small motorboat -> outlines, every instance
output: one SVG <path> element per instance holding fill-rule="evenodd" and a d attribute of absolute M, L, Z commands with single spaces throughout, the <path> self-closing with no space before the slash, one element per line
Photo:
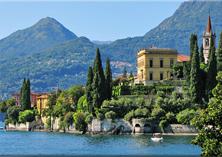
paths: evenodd
<path fill-rule="evenodd" d="M 154 142 L 162 142 L 163 140 L 163 138 L 160 133 L 155 133 L 154 133 L 152 138 L 151 136 L 151 140 Z"/>

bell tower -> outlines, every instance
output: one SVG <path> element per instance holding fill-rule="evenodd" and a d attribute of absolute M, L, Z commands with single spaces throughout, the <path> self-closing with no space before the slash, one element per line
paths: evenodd
<path fill-rule="evenodd" d="M 209 62 L 208 61 L 209 54 L 210 50 L 210 46 L 211 36 L 213 39 L 215 44 L 215 40 L 216 36 L 214 32 L 213 34 L 211 22 L 211 18 L 209 15 L 208 20 L 208 21 L 205 32 L 203 34 L 203 51 L 205 63 Z"/>

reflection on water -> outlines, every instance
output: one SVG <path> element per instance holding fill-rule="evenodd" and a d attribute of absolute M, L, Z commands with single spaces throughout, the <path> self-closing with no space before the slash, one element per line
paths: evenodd
<path fill-rule="evenodd" d="M 75 154 L 84 155 L 88 154 L 93 155 L 99 154 L 106 155 L 160 155 L 166 154 L 171 155 L 176 155 L 180 154 L 185 155 L 199 155 L 200 151 L 199 147 L 190 144 L 193 137 L 189 136 L 164 136 L 164 142 L 160 143 L 155 143 L 150 140 L 151 136 L 145 135 L 136 136 L 130 135 L 112 135 L 114 136 L 106 135 L 80 135 L 57 133 L 33 132 L 10 132 L 0 131 L 0 155 L 9 154 L 43 154 L 47 155 L 60 154 L 74 155 Z"/>

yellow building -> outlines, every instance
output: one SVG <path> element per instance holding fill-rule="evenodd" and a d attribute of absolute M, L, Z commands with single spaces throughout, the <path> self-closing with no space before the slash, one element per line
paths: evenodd
<path fill-rule="evenodd" d="M 144 83 L 142 84 L 146 85 L 150 83 L 156 82 L 173 78 L 172 66 L 177 62 L 177 54 L 178 56 L 177 50 L 173 49 L 159 48 L 151 47 L 153 48 L 144 49 L 140 50 L 137 55 L 137 78 L 135 82 L 136 84 L 140 83 Z"/>
<path fill-rule="evenodd" d="M 41 116 L 43 110 L 47 108 L 48 106 L 48 100 L 49 94 L 47 93 L 42 93 L 44 94 L 40 94 L 37 98 L 37 109 Z"/>

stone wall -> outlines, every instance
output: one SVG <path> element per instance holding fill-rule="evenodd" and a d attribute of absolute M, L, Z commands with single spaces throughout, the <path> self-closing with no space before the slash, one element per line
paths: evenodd
<path fill-rule="evenodd" d="M 100 120 L 96 119 L 93 119 L 90 125 L 88 125 L 88 131 L 92 133 L 109 133 L 114 134 L 127 133 L 131 133 L 132 131 L 132 125 L 128 122 L 122 119 L 117 119 L 113 120 L 109 119 Z"/>
<path fill-rule="evenodd" d="M 7 125 L 6 126 L 6 130 L 11 130 L 26 131 L 31 131 L 31 130 L 35 124 L 35 121 L 32 122 L 20 123 L 18 123 L 14 124 L 10 123 Z"/>
<path fill-rule="evenodd" d="M 166 128 L 164 129 L 166 133 L 198 133 L 198 130 L 193 126 L 188 125 L 176 124 L 171 124 Z"/>
<path fill-rule="evenodd" d="M 123 119 L 115 119 L 117 120 L 105 119 L 103 120 L 93 119 L 92 123 L 88 125 L 88 132 L 95 133 L 104 133 L 111 134 L 128 133 L 132 133 L 141 134 L 146 133 L 161 132 L 161 129 L 157 126 L 153 127 L 152 124 L 146 122 L 145 119 L 132 119 L 132 124 L 128 122 Z M 195 133 L 199 132 L 195 129 L 195 127 L 188 125 L 174 124 L 170 124 L 168 127 L 164 128 L 164 133 L 175 133 L 177 134 L 182 133 L 180 134 L 187 133 Z M 155 127 L 155 131 L 154 129 Z"/>

